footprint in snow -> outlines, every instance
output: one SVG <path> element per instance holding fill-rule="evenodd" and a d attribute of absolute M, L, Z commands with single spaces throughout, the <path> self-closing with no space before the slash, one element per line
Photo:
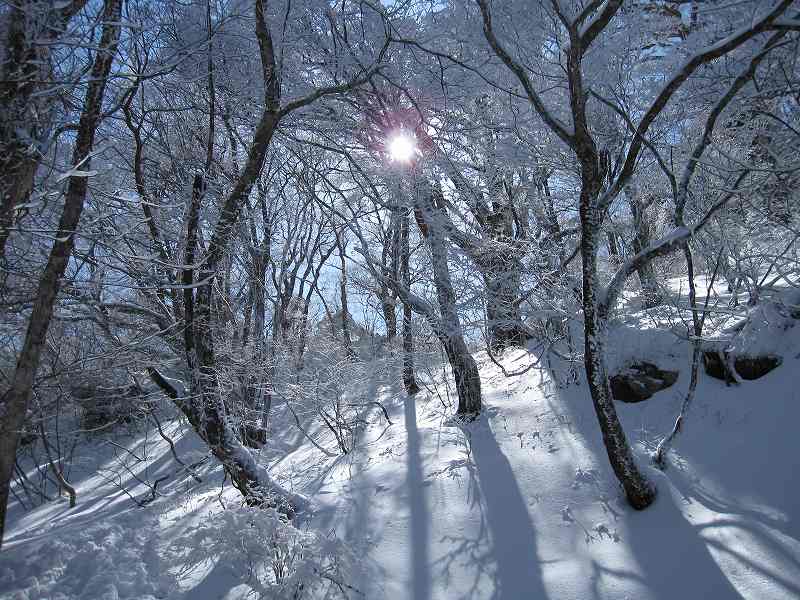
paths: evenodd
<path fill-rule="evenodd" d="M 599 472 L 595 469 L 583 469 L 579 467 L 576 470 L 573 482 L 570 486 L 574 489 L 578 489 L 585 484 L 594 485 L 599 487 Z"/>
<path fill-rule="evenodd" d="M 598 523 L 593 527 L 593 531 L 597 534 L 598 538 L 602 540 L 605 535 L 611 540 L 615 542 L 619 542 L 620 538 L 616 529 L 615 528 L 612 532 L 605 523 Z"/>
<path fill-rule="evenodd" d="M 575 519 L 571 512 L 571 510 L 568 506 L 563 508 L 561 512 L 563 522 L 571 523 L 575 522 Z"/>

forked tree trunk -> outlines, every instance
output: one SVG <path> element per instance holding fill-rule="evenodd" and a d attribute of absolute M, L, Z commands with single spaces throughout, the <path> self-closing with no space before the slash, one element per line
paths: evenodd
<path fill-rule="evenodd" d="M 294 511 L 289 494 L 271 481 L 266 470 L 259 468 L 251 453 L 239 440 L 227 418 L 221 390 L 217 381 L 212 326 L 212 283 L 227 251 L 242 209 L 262 169 L 267 151 L 280 119 L 280 92 L 271 34 L 266 24 L 263 1 L 255 0 L 256 35 L 259 41 L 265 89 L 264 107 L 239 178 L 220 207 L 220 214 L 201 262 L 202 266 L 195 285 L 193 267 L 198 235 L 198 212 L 204 189 L 202 178 L 198 175 L 195 180 L 187 230 L 187 268 L 183 269 L 184 299 L 184 336 L 187 364 L 190 372 L 192 388 L 190 398 L 183 399 L 164 385 L 160 385 L 187 417 L 195 430 L 230 474 L 234 484 L 248 503 L 276 505 L 290 516 Z"/>
<path fill-rule="evenodd" d="M 228 472 L 234 485 L 240 492 L 248 504 L 262 506 L 266 505 L 273 506 L 291 518 L 303 501 L 301 497 L 286 490 L 271 479 L 265 469 L 259 467 L 250 450 L 243 445 L 227 422 L 215 377 L 209 375 L 207 371 L 198 374 L 198 379 L 202 378 L 202 398 L 192 394 L 188 398 L 182 396 L 177 389 L 154 368 L 148 368 L 150 377 L 181 411 L 197 433 Z"/>
<path fill-rule="evenodd" d="M 498 351 L 513 346 L 523 346 L 529 337 L 527 329 L 521 321 L 519 312 L 521 273 L 522 265 L 517 256 L 524 251 L 522 244 L 527 234 L 527 228 L 513 204 L 513 198 L 506 198 L 497 172 L 490 187 L 494 199 L 488 203 L 482 199 L 471 209 L 481 235 L 471 235 L 457 228 L 448 215 L 442 191 L 422 174 L 418 174 L 423 193 L 431 197 L 430 202 L 438 229 L 468 255 L 478 269 L 483 279 L 486 305 L 486 332 L 490 347 Z M 415 213 L 424 236 L 429 228 L 417 206 Z M 417 135 L 425 139 L 428 135 L 418 130 Z M 451 174 L 454 180 L 459 180 L 459 175 Z"/>
<path fill-rule="evenodd" d="M 88 187 L 88 178 L 84 176 L 71 176 L 68 181 L 64 206 L 55 239 L 37 291 L 24 342 L 11 383 L 0 404 L 0 526 L 0 545 L 2 541 L 8 499 L 20 430 L 28 410 L 33 384 L 39 365 L 61 280 L 68 264 L 74 245 L 74 236 L 80 220 Z M 73 168 L 83 171 L 89 170 L 96 129 L 99 124 L 103 98 L 109 73 L 116 53 L 119 36 L 122 0 L 106 0 L 103 12 L 103 26 L 99 48 L 95 57 L 80 119 L 72 159 Z"/>
<path fill-rule="evenodd" d="M 195 430 L 230 474 L 233 482 L 248 503 L 275 505 L 291 516 L 294 512 L 293 501 L 290 494 L 272 482 L 266 470 L 259 468 L 251 453 L 239 440 L 234 429 L 227 419 L 221 390 L 217 380 L 212 325 L 212 282 L 227 251 L 242 209 L 262 169 L 271 140 L 281 118 L 279 82 L 271 35 L 266 23 L 263 0 L 255 0 L 256 35 L 259 41 L 265 90 L 263 111 L 257 127 L 241 174 L 220 208 L 220 214 L 202 260 L 197 285 L 193 280 L 194 273 L 190 266 L 183 271 L 186 358 L 191 377 L 192 388 L 190 398 L 184 400 L 165 385 L 160 386 L 187 417 Z M 197 213 L 204 189 L 202 179 L 195 181 L 187 231 L 187 265 L 193 265 L 198 229 Z M 157 372 L 151 369 L 151 375 L 158 384 Z M 196 285 L 196 296 L 192 293 Z"/>
<path fill-rule="evenodd" d="M 521 321 L 519 307 L 522 264 L 517 256 L 523 251 L 521 244 L 525 234 L 518 232 L 515 238 L 511 205 L 507 203 L 495 203 L 494 211 L 489 213 L 485 218 L 480 238 L 464 234 L 455 227 L 446 212 L 443 194 L 426 181 L 424 187 L 432 189 L 431 205 L 434 209 L 439 228 L 472 259 L 483 279 L 486 302 L 486 331 L 490 346 L 498 352 L 512 346 L 523 346 L 529 337 L 527 329 Z"/>
<path fill-rule="evenodd" d="M 605 360 L 607 335 L 605 317 L 597 313 L 599 284 L 596 264 L 601 226 L 601 218 L 590 201 L 581 199 L 581 253 L 582 259 L 584 327 L 584 360 L 587 379 L 595 411 L 611 466 L 624 489 L 629 502 L 635 509 L 644 509 L 652 503 L 656 490 L 639 471 L 626 436 L 614 407 Z M 586 194 L 585 188 L 581 196 Z"/>
<path fill-rule="evenodd" d="M 298 499 L 272 481 L 265 469 L 259 467 L 249 450 L 242 444 L 228 418 L 217 376 L 212 323 L 213 278 L 218 262 L 206 260 L 196 283 L 192 268 L 184 268 L 182 278 L 184 289 L 184 340 L 192 387 L 189 398 L 184 398 L 154 369 L 149 370 L 151 377 L 175 403 L 229 474 L 234 485 L 249 504 L 274 506 L 291 518 L 296 510 Z M 201 175 L 195 175 L 187 229 L 186 265 L 194 265 L 199 223 L 198 216 L 205 188 Z"/>

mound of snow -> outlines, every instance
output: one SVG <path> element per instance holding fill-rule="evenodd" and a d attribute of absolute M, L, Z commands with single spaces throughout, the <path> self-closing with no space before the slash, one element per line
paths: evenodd
<path fill-rule="evenodd" d="M 734 325 L 724 330 L 721 334 L 710 340 L 710 344 L 723 350 L 728 353 L 740 356 L 778 356 L 783 357 L 798 353 L 800 346 L 800 294 L 799 290 L 790 290 L 763 301 L 749 310 L 744 318 Z"/>
<path fill-rule="evenodd" d="M 367 414 L 355 448 L 345 456 L 327 456 L 275 413 L 275 444 L 252 454 L 284 487 L 308 495 L 315 510 L 297 529 L 287 528 L 277 513 L 244 507 L 211 460 L 202 468 L 202 485 L 187 476 L 158 487 L 164 493 L 141 509 L 117 488 L 120 482 L 138 499 L 147 491 L 131 479 L 107 481 L 91 473 L 75 482 L 79 489 L 78 506 L 69 510 L 64 502 L 48 503 L 29 512 L 13 511 L 0 561 L 0 598 L 61 600 L 128 599 L 242 600 L 253 597 L 439 599 L 581 598 L 589 600 L 698 598 L 764 600 L 800 598 L 800 513 L 796 499 L 800 489 L 800 453 L 796 452 L 796 424 L 800 418 L 800 394 L 793 376 L 800 362 L 788 351 L 784 366 L 772 376 L 725 392 L 723 401 L 717 384 L 702 377 L 667 472 L 643 467 L 660 489 L 656 504 L 641 513 L 628 508 L 610 467 L 585 383 L 558 387 L 548 371 L 534 368 L 509 378 L 484 355 L 478 354 L 486 409 L 476 422 L 455 428 L 444 425 L 454 408 L 452 382 L 438 375 L 424 380 L 427 392 L 408 399 L 398 381 L 385 373 L 375 377 L 373 397 L 384 404 L 393 425 L 388 425 L 380 410 Z M 621 421 L 642 464 L 674 421 L 686 377 L 681 377 L 661 401 L 618 405 Z M 617 361 L 642 354 L 655 362 L 687 360 L 690 346 L 667 331 L 626 329 L 611 333 Z M 138 478 L 157 477 L 175 466 L 168 447 L 151 434 L 147 463 L 131 465 Z M 181 433 L 176 421 L 169 430 L 182 457 L 198 448 L 192 433 Z M 517 371 L 536 358 L 520 350 L 502 356 L 507 371 Z M 110 469 L 113 457 L 107 445 L 97 445 L 98 469 Z M 314 430 L 315 443 L 330 449 L 337 446 L 324 430 Z M 754 408 L 753 395 L 775 398 Z"/>

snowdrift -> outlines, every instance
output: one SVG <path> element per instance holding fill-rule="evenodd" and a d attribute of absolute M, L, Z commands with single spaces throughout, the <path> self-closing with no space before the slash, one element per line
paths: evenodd
<path fill-rule="evenodd" d="M 264 597 L 443 599 L 738 599 L 759 600 L 800 598 L 800 460 L 794 431 L 800 419 L 800 391 L 795 383 L 800 343 L 795 330 L 781 338 L 783 364 L 766 377 L 734 387 L 702 376 L 695 403 L 666 472 L 646 469 L 660 489 L 656 504 L 640 514 L 628 508 L 607 462 L 585 384 L 556 388 L 548 372 L 535 369 L 508 379 L 485 355 L 479 354 L 486 408 L 479 421 L 462 428 L 445 426 L 454 394 L 444 379 L 432 380 L 415 400 L 404 396 L 401 385 L 378 368 L 369 392 L 386 406 L 392 426 L 378 409 L 368 415 L 356 449 L 345 456 L 327 457 L 277 413 L 270 442 L 257 456 L 283 486 L 309 496 L 312 509 L 298 529 L 288 528 L 271 512 L 244 508 L 211 460 L 198 467 L 199 484 L 187 473 L 173 474 L 157 498 L 141 507 L 130 499 L 147 497 L 148 488 L 136 482 L 179 470 L 165 443 L 156 436 L 133 438 L 128 445 L 143 461 L 137 461 L 104 442 L 93 441 L 96 463 L 86 464 L 78 480 L 78 506 L 70 511 L 65 500 L 46 504 L 28 513 L 14 506 L 0 563 L 0 596 L 4 599 L 133 599 L 180 598 L 200 600 Z M 622 420 L 642 464 L 673 422 L 688 381 L 689 345 L 668 332 L 627 329 L 611 334 L 619 353 L 610 360 L 618 368 L 634 355 L 680 371 L 680 379 L 650 402 L 617 405 Z M 176 420 L 168 430 L 186 461 L 202 458 L 203 448 Z M 503 355 L 508 370 L 518 370 L 536 359 L 521 349 Z M 313 431 L 317 444 L 335 451 L 335 441 L 322 431 Z"/>

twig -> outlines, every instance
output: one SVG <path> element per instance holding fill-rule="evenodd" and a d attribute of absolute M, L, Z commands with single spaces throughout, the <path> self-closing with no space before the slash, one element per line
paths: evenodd
<path fill-rule="evenodd" d="M 160 422 L 154 410 L 149 413 L 155 422 L 160 435 L 169 445 L 172 454 L 176 462 L 177 462 L 187 471 L 192 475 L 196 482 L 201 483 L 202 479 L 188 466 L 180 459 L 177 453 L 172 439 L 165 434 L 163 430 Z M 158 481 L 153 486 L 157 485 Z"/>
<path fill-rule="evenodd" d="M 666 458 L 674 440 L 682 428 L 683 422 L 694 397 L 698 379 L 699 363 L 702 350 L 702 342 L 701 338 L 705 320 L 708 314 L 707 309 L 711 294 L 720 266 L 722 255 L 722 249 L 718 255 L 716 265 L 707 289 L 702 314 L 700 315 L 696 308 L 696 296 L 694 282 L 693 264 L 691 258 L 691 252 L 687 244 L 685 249 L 690 283 L 690 302 L 693 311 L 694 331 L 691 377 L 689 386 L 680 411 L 671 431 L 658 445 L 653 455 L 653 463 L 662 470 L 667 466 Z"/>

